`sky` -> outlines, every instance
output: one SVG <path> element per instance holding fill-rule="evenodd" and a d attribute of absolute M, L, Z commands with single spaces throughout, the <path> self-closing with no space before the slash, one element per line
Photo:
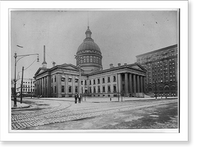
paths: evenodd
<path fill-rule="evenodd" d="M 83 42 L 88 24 L 92 33 L 92 37 L 97 45 L 100 47 L 103 58 L 102 59 L 103 69 L 107 69 L 111 63 L 115 66 L 119 63 L 125 63 L 130 64 L 136 62 L 136 56 L 145 53 L 172 45 L 177 44 L 178 42 L 178 25 L 177 10 L 131 10 L 117 11 L 111 10 L 107 11 L 77 10 L 32 10 L 26 11 L 16 10 L 11 12 L 10 20 L 11 44 L 11 77 L 14 78 L 14 52 L 18 55 L 39 54 L 39 62 L 37 62 L 37 56 L 35 55 L 24 57 L 17 62 L 17 78 L 21 78 L 21 70 L 23 65 L 25 69 L 24 74 L 24 78 L 32 78 L 38 69 L 38 68 L 42 66 L 43 58 L 43 47 L 45 44 L 46 52 L 46 60 L 48 69 L 52 67 L 52 61 L 56 62 L 56 65 L 67 63 L 68 64 L 76 64 L 75 57 L 79 45 Z"/>

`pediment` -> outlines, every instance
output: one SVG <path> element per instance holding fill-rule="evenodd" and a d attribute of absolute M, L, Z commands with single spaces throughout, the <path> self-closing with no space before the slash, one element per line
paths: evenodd
<path fill-rule="evenodd" d="M 37 75 L 43 72 L 47 71 L 47 69 L 41 68 L 40 68 L 36 71 L 35 75 Z"/>
<path fill-rule="evenodd" d="M 133 66 L 130 67 L 132 68 L 142 70 L 139 66 L 135 65 Z"/>
<path fill-rule="evenodd" d="M 136 69 L 144 71 L 145 70 L 146 72 L 146 69 L 144 67 L 137 63 L 133 63 L 135 64 L 130 65 L 130 67 Z"/>
<path fill-rule="evenodd" d="M 70 70 L 78 70 L 78 67 L 74 65 L 70 64 L 63 64 L 59 66 L 59 67 Z"/>

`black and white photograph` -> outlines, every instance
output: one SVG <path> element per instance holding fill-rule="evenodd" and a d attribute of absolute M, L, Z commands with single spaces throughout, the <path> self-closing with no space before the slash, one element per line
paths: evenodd
<path fill-rule="evenodd" d="M 91 130 L 96 131 L 101 130 L 105 131 L 110 130 L 116 131 L 131 130 L 170 130 L 179 133 L 179 56 L 180 52 L 179 45 L 179 9 L 152 9 L 148 10 L 142 9 L 122 10 L 80 9 L 10 9 L 10 29 L 11 67 L 10 71 L 11 77 L 10 128 L 11 132 L 24 131 L 34 131 L 55 130 L 74 131 L 79 130 L 87 132 Z"/>
<path fill-rule="evenodd" d="M 98 152 L 107 151 L 122 152 L 130 150 L 145 152 L 151 150 L 155 152 L 167 152 L 171 151 L 178 152 L 182 146 L 185 153 L 196 144 L 191 134 L 197 136 L 199 132 L 199 125 L 193 125 L 199 122 L 195 118 L 199 116 L 198 99 L 195 103 L 192 96 L 198 97 L 198 89 L 193 90 L 192 83 L 198 88 L 198 75 L 194 75 L 198 70 L 192 66 L 198 66 L 198 56 L 194 56 L 190 44 L 196 41 L 191 39 L 190 28 L 198 34 L 198 23 L 191 27 L 190 6 L 188 0 L 172 1 L 149 1 L 0 1 L 0 69 L 1 73 L 0 80 L 0 137 L 1 145 L 6 152 L 12 151 L 31 152 L 40 151 L 53 152 L 61 150 L 80 152 L 85 150 Z M 101 149 L 101 145 L 106 146 Z M 123 150 L 120 145 L 124 145 Z M 54 150 L 54 146 L 59 147 Z M 143 144 L 148 147 L 140 146 Z"/>

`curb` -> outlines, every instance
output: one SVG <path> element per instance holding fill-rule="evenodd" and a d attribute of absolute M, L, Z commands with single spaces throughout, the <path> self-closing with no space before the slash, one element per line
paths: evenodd
<path fill-rule="evenodd" d="M 20 109 L 29 108 L 31 106 L 29 105 L 27 106 L 22 107 L 24 106 L 21 107 L 13 107 L 10 109 L 17 110 L 15 109 Z"/>

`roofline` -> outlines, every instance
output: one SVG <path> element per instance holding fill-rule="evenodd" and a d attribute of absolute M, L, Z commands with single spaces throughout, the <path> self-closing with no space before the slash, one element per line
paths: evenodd
<path fill-rule="evenodd" d="M 134 64 L 129 64 L 115 67 L 111 68 L 110 68 L 103 70 L 92 72 L 88 74 L 85 74 L 89 76 L 95 75 L 101 73 L 105 73 L 109 71 L 113 71 L 124 68 L 130 68 L 130 66 L 135 65 L 140 65 L 137 63 L 132 63 Z M 145 72 L 145 70 L 143 70 L 135 69 L 139 71 Z M 143 68 L 142 65 L 141 67 Z"/>
<path fill-rule="evenodd" d="M 62 65 L 57 65 L 53 67 L 49 68 L 46 68 L 45 71 L 42 72 L 38 74 L 36 74 L 40 69 L 41 69 L 43 68 L 39 68 L 36 73 L 35 73 L 34 77 L 36 77 L 47 72 L 49 73 L 50 72 L 56 69 L 60 69 L 58 68 L 63 69 L 61 68 L 66 69 L 62 66 L 65 64 L 60 64 Z M 78 67 L 72 64 L 67 64 L 65 65 L 69 65 L 73 67 L 77 68 L 77 70 L 73 70 L 77 72 L 78 72 Z M 82 68 L 81 70 L 83 71 Z"/>
<path fill-rule="evenodd" d="M 161 51 L 161 50 L 165 50 L 170 48 L 177 47 L 177 44 L 172 45 L 167 47 L 162 48 L 152 51 L 142 54 L 136 56 L 137 58 L 141 56 L 150 54 Z"/>

